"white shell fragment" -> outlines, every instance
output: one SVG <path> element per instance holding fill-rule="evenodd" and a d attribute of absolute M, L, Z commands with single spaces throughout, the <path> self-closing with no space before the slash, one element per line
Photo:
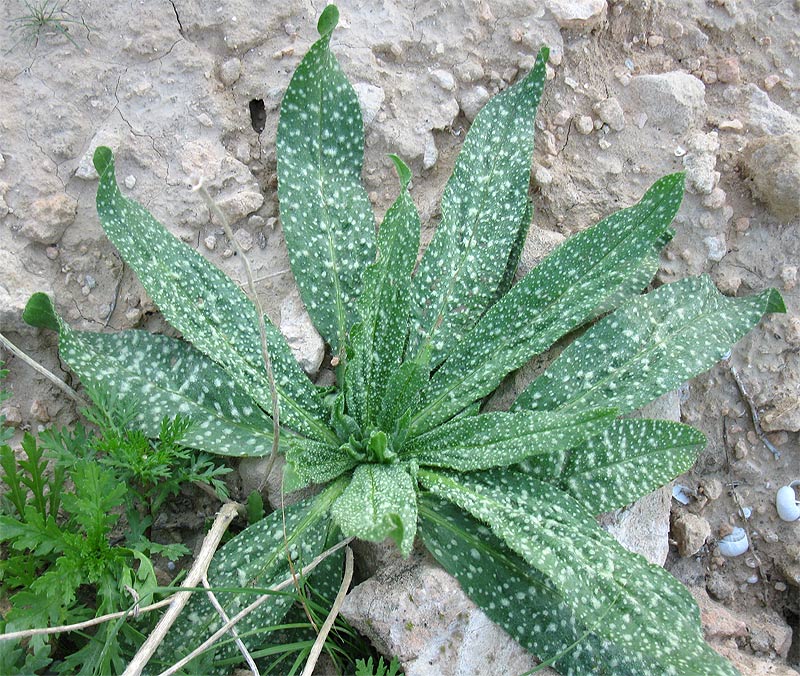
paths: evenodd
<path fill-rule="evenodd" d="M 776 506 L 779 517 L 784 521 L 791 522 L 800 519 L 800 501 L 797 501 L 794 488 L 800 482 L 796 481 L 789 485 L 781 487 L 778 491 L 776 497 Z"/>
<path fill-rule="evenodd" d="M 691 499 L 691 493 L 689 488 L 679 484 L 673 485 L 672 494 L 673 498 L 683 505 L 688 505 Z"/>
<path fill-rule="evenodd" d="M 728 557 L 735 557 L 740 555 L 747 551 L 749 547 L 747 535 L 744 529 L 740 527 L 735 527 L 731 533 L 721 538 L 718 544 L 721 555 Z"/>

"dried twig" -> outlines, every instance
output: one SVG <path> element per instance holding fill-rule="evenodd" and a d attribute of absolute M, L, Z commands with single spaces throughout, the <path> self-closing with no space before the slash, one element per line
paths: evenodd
<path fill-rule="evenodd" d="M 251 671 L 254 676 L 261 676 L 258 668 L 248 650 L 238 634 L 235 627 L 231 627 L 230 633 L 234 638 L 236 644 L 243 656 Z M 208 599 L 226 624 L 230 619 L 226 612 L 217 599 L 211 588 L 206 574 L 204 575 L 202 581 L 203 586 L 206 588 Z"/>
<path fill-rule="evenodd" d="M 21 350 L 9 340 L 0 332 L 0 341 L 9 351 L 35 370 L 44 376 L 53 383 L 77 403 L 82 406 L 87 406 L 89 403 L 73 389 L 58 377 Z"/>
<path fill-rule="evenodd" d="M 726 361 L 742 398 L 749 408 L 755 433 L 765 446 L 773 455 L 775 460 L 780 459 L 781 453 L 769 440 L 761 427 L 760 418 L 757 408 L 752 398 L 749 394 L 740 375 L 735 367 L 730 362 L 729 356 Z"/>
<path fill-rule="evenodd" d="M 268 600 L 273 597 L 274 593 L 280 591 L 293 584 L 292 576 L 271 587 L 269 592 L 260 596 L 227 622 L 199 646 L 169 668 L 157 676 L 171 676 L 206 650 L 229 631 L 236 624 L 259 607 Z M 322 553 L 301 569 L 301 574 L 307 574 L 328 557 L 352 541 L 354 537 L 349 537 Z"/>
<path fill-rule="evenodd" d="M 203 541 L 201 549 L 186 579 L 184 587 L 196 587 L 205 575 L 214 554 L 223 535 L 241 507 L 237 503 L 229 502 L 224 504 L 218 513 L 212 526 Z M 187 591 L 177 593 L 173 596 L 169 607 L 145 642 L 140 648 L 123 673 L 123 676 L 140 676 L 144 668 L 163 640 L 172 625 L 188 601 L 192 593 Z"/>
<path fill-rule="evenodd" d="M 241 261 L 246 275 L 249 294 L 256 308 L 261 344 L 261 350 L 269 385 L 272 401 L 273 438 L 272 447 L 267 466 L 262 483 L 259 487 L 259 493 L 273 467 L 278 454 L 280 425 L 279 424 L 279 404 L 270 354 L 267 341 L 265 314 L 255 287 L 255 283 L 249 261 L 236 240 L 226 216 L 212 198 L 204 185 L 202 176 L 192 188 L 200 193 L 212 213 L 214 213 L 221 224 L 228 240 Z"/>
<path fill-rule="evenodd" d="M 348 547 L 345 551 L 346 555 L 344 576 L 339 590 L 328 615 L 313 645 L 304 669 L 301 676 L 311 676 L 321 653 L 328 635 L 333 625 L 343 603 L 353 575 L 353 559 L 352 550 Z"/>

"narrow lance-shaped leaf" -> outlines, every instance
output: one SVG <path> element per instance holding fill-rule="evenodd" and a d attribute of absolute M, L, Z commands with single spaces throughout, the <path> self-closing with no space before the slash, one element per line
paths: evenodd
<path fill-rule="evenodd" d="M 612 643 L 599 637 L 594 628 L 605 620 L 604 610 L 600 611 L 588 626 L 578 620 L 550 581 L 513 552 L 486 527 L 452 504 L 425 493 L 420 499 L 420 534 L 427 548 L 441 565 L 458 580 L 465 593 L 495 622 L 501 626 L 522 645 L 542 660 L 558 657 L 552 665 L 565 676 L 638 676 L 643 673 L 641 664 Z"/>
<path fill-rule="evenodd" d="M 447 423 L 423 435 L 416 437 L 401 450 L 401 458 L 414 458 L 421 466 L 445 467 L 465 471 L 501 467 L 517 463 L 530 456 L 569 448 L 596 435 L 613 421 L 617 413 L 615 409 L 597 409 L 566 416 L 556 415 L 520 415 L 516 413 L 494 412 L 466 418 Z"/>
<path fill-rule="evenodd" d="M 663 568 L 648 563 L 644 558 L 625 549 L 597 525 L 592 515 L 571 497 L 556 488 L 518 472 L 494 470 L 466 475 L 420 469 L 418 477 L 423 485 L 439 496 L 451 501 L 491 527 L 493 532 L 528 563 L 545 576 L 564 600 L 579 623 L 596 631 L 598 637 L 613 644 L 617 650 L 639 661 L 644 667 L 641 672 L 699 676 L 732 676 L 738 672 L 704 642 L 700 625 L 699 611 L 689 592 Z M 601 614 L 605 617 L 599 624 L 595 621 Z"/>
<path fill-rule="evenodd" d="M 275 512 L 235 536 L 216 553 L 209 568 L 208 579 L 212 588 L 225 589 L 254 587 L 263 589 L 289 578 L 321 552 L 325 544 L 329 525 L 328 509 L 344 488 L 345 482 L 340 480 L 321 494 Z M 220 615 L 203 593 L 195 593 L 154 656 L 153 662 L 168 666 L 191 651 L 222 625 Z M 285 594 L 271 598 L 237 624 L 237 632 L 244 636 L 263 627 L 277 624 L 286 613 L 293 599 Z M 228 616 L 232 617 L 256 599 L 259 594 L 240 591 L 218 591 L 214 594 Z M 236 646 L 229 642 L 215 650 L 216 661 L 239 654 Z M 251 650 L 258 647 L 253 634 L 246 642 Z M 219 666 L 213 673 L 229 673 L 231 667 Z M 191 662 L 186 673 L 198 673 Z M 289 567 L 287 556 L 291 556 L 293 569 Z"/>
<path fill-rule="evenodd" d="M 576 499 L 590 513 L 597 514 L 628 505 L 687 471 L 693 466 L 706 441 L 703 434 L 690 426 L 671 421 L 640 419 L 624 419 L 616 421 L 599 435 L 571 449 L 561 474 L 547 481 L 556 485 Z M 531 458 L 529 462 L 535 464 L 538 458 Z"/>
<path fill-rule="evenodd" d="M 347 488 L 332 508 L 332 516 L 345 535 L 378 542 L 390 537 L 396 542 L 405 557 L 410 553 L 416 532 L 417 512 L 415 484 L 406 468 L 400 464 L 362 464 L 357 467 Z"/>
<path fill-rule="evenodd" d="M 728 298 L 719 293 L 710 278 L 702 276 L 665 285 L 651 293 L 636 299 L 599 322 L 571 344 L 548 369 L 523 392 L 514 404 L 515 409 L 575 411 L 588 407 L 615 406 L 625 413 L 638 408 L 712 366 L 768 312 L 783 312 L 785 308 L 778 291 L 770 290 L 747 298 Z"/>
<path fill-rule="evenodd" d="M 263 360 L 257 314 L 253 304 L 233 281 L 199 254 L 170 234 L 143 206 L 122 196 L 116 181 L 113 156 L 110 149 L 101 146 L 95 151 L 94 162 L 100 178 L 97 194 L 97 211 L 106 234 L 133 270 L 166 319 L 195 347 L 215 361 L 265 410 L 272 411 L 272 398 Z M 319 421 L 324 417 L 324 408 L 318 393 L 298 365 L 281 333 L 267 319 L 266 332 L 280 403 L 281 422 L 299 432 L 323 439 L 331 434 Z"/>
<path fill-rule="evenodd" d="M 72 329 L 56 314 L 49 298 L 44 294 L 35 294 L 29 301 L 23 316 L 31 325 L 52 327 L 59 332 L 59 348 L 61 357 L 77 374 L 85 386 L 92 386 L 135 400 L 137 415 L 134 425 L 148 436 L 155 438 L 159 435 L 161 420 L 179 415 L 194 421 L 180 443 L 221 455 L 244 456 L 257 456 L 269 454 L 272 444 L 272 424 L 252 399 L 235 384 L 221 367 L 183 341 L 138 330 L 107 334 Z"/>
<path fill-rule="evenodd" d="M 287 493 L 297 490 L 311 484 L 323 484 L 336 478 L 356 465 L 355 459 L 341 448 L 303 438 L 294 438 L 289 443 L 289 447 L 285 454 L 286 460 L 284 476 L 283 490 Z"/>
<path fill-rule="evenodd" d="M 365 271 L 363 292 L 358 302 L 362 321 L 351 334 L 354 355 L 348 363 L 346 377 L 349 412 L 366 427 L 374 424 L 389 378 L 401 366 L 408 333 L 409 319 L 409 287 L 419 245 L 420 220 L 408 190 L 412 172 L 396 155 L 392 157 L 401 180 L 401 193 L 385 215 L 378 234 L 378 260 Z"/>
<path fill-rule="evenodd" d="M 355 299 L 361 294 L 363 269 L 375 259 L 374 219 L 366 192 L 361 183 L 364 142 L 361 113 L 356 93 L 341 70 L 329 47 L 332 32 L 338 21 L 338 10 L 328 5 L 320 18 L 318 27 L 321 37 L 309 50 L 296 70 L 282 101 L 277 138 L 277 166 L 281 219 L 292 269 L 306 307 L 317 328 L 336 354 L 342 350 L 350 327 L 355 321 Z"/>
<path fill-rule="evenodd" d="M 637 205 L 613 214 L 591 228 L 568 239 L 492 306 L 434 375 L 422 395 L 421 409 L 414 418 L 415 433 L 423 432 L 446 420 L 469 403 L 493 391 L 505 375 L 548 347 L 565 334 L 585 322 L 599 305 L 629 279 L 638 275 L 643 259 L 649 257 L 656 243 L 661 242 L 680 204 L 683 194 L 683 174 L 673 174 L 660 179 L 647 192 Z"/>
<path fill-rule="evenodd" d="M 413 296 L 417 310 L 416 327 L 409 349 L 411 356 L 431 344 L 433 366 L 441 362 L 494 300 L 505 275 L 510 252 L 519 240 L 520 225 L 528 209 L 528 193 L 532 158 L 535 114 L 544 84 L 548 49 L 542 48 L 532 71 L 518 84 L 493 98 L 483 109 L 472 124 L 442 198 L 442 219 L 414 277 Z"/>

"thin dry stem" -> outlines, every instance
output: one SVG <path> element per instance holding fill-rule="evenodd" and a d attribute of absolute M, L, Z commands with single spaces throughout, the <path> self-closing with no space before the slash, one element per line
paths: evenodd
<path fill-rule="evenodd" d="M 0 332 L 0 341 L 9 351 L 35 370 L 44 376 L 52 382 L 60 389 L 77 403 L 82 406 L 86 406 L 90 404 L 73 389 L 58 377 L 21 350 L 9 340 Z"/>
<path fill-rule="evenodd" d="M 157 676 L 171 676 L 176 673 L 187 664 L 201 654 L 222 637 L 236 624 L 259 607 L 276 593 L 293 584 L 291 576 L 270 588 L 270 592 L 262 595 L 223 625 L 199 646 L 168 669 L 162 672 Z M 340 549 L 348 545 L 354 538 L 350 536 L 322 553 L 301 569 L 301 574 L 305 575 L 318 566 L 321 562 Z"/>
<path fill-rule="evenodd" d="M 239 636 L 235 627 L 231 627 L 230 633 L 243 656 L 251 671 L 254 676 L 261 676 L 258 668 L 247 648 Z M 202 581 L 203 586 L 206 588 L 209 601 L 216 610 L 224 622 L 228 622 L 230 618 L 220 604 L 212 590 L 208 580 L 207 575 L 204 575 Z"/>
<path fill-rule="evenodd" d="M 272 401 L 273 439 L 272 447 L 267 466 L 262 483 L 259 487 L 259 492 L 263 487 L 273 467 L 278 454 L 280 426 L 279 421 L 279 404 L 270 354 L 267 341 L 265 314 L 255 287 L 255 283 L 249 261 L 234 236 L 227 218 L 208 192 L 201 177 L 194 189 L 199 191 L 210 210 L 214 213 L 221 224 L 228 240 L 241 261 L 245 271 L 250 297 L 255 306 L 257 314 L 261 345 L 261 350 L 269 385 Z"/>
<path fill-rule="evenodd" d="M 224 504 L 218 513 L 212 526 L 204 539 L 199 553 L 186 579 L 184 587 L 196 587 L 204 577 L 219 543 L 223 535 L 241 507 L 238 503 L 229 502 Z M 123 673 L 123 676 L 140 676 L 144 668 L 189 600 L 192 592 L 178 592 L 173 596 L 169 607 L 145 642 L 140 648 Z"/>
<path fill-rule="evenodd" d="M 755 433 L 765 446 L 773 455 L 775 460 L 780 459 L 781 455 L 780 451 L 771 443 L 764 432 L 760 422 L 760 417 L 756 406 L 752 398 L 749 394 L 740 375 L 735 367 L 730 362 L 730 357 L 726 361 L 742 398 L 747 405 L 750 411 Z"/>
<path fill-rule="evenodd" d="M 345 551 L 345 570 L 343 579 L 339 590 L 328 615 L 320 630 L 311 650 L 303 672 L 301 676 L 312 676 L 315 667 L 323 648 L 328 635 L 333 625 L 343 603 L 353 575 L 353 556 L 352 551 L 348 546 Z"/>

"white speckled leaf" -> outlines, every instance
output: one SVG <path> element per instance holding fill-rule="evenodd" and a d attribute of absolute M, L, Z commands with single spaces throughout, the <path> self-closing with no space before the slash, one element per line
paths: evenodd
<path fill-rule="evenodd" d="M 137 417 L 134 425 L 152 438 L 159 436 L 162 420 L 179 414 L 195 422 L 181 440 L 184 445 L 222 455 L 239 456 L 261 456 L 269 453 L 272 445 L 272 426 L 269 420 L 248 395 L 235 385 L 219 366 L 185 342 L 144 331 L 131 331 L 109 334 L 73 330 L 55 313 L 49 298 L 43 294 L 35 294 L 29 303 L 24 316 L 29 320 L 31 311 L 48 314 L 57 322 L 60 355 L 86 386 L 94 385 L 136 402 Z M 31 323 L 41 326 L 43 321 L 41 316 Z"/>
<path fill-rule="evenodd" d="M 287 465 L 287 470 L 285 476 L 284 491 L 290 492 L 311 484 L 322 484 L 336 478 L 345 472 L 355 467 L 356 463 L 353 457 L 340 448 L 303 438 L 294 438 L 289 441 L 289 447 L 285 454 Z M 286 481 L 288 477 L 292 478 L 287 485 Z"/>
<path fill-rule="evenodd" d="M 389 379 L 401 365 L 407 339 L 409 322 L 409 287 L 419 245 L 420 222 L 416 208 L 408 192 L 408 185 L 411 178 L 411 172 L 399 158 L 393 157 L 401 179 L 401 193 L 386 214 L 380 228 L 378 238 L 378 260 L 364 272 L 364 290 L 358 302 L 362 322 L 351 333 L 353 355 L 348 362 L 346 376 L 348 403 L 348 411 L 364 429 L 375 424 L 378 411 Z"/>
<path fill-rule="evenodd" d="M 506 469 L 463 475 L 446 471 L 436 472 L 420 469 L 418 479 L 432 492 L 454 503 L 488 525 L 508 546 L 548 579 L 553 588 L 564 600 L 580 624 L 593 628 L 599 638 L 613 643 L 619 651 L 647 666 L 642 673 L 702 676 L 733 676 L 737 671 L 704 642 L 700 625 L 699 611 L 689 591 L 665 570 L 626 550 L 597 525 L 592 515 L 571 497 L 554 487 L 523 474 Z M 595 622 L 602 613 L 602 622 Z"/>
<path fill-rule="evenodd" d="M 277 138 L 277 166 L 281 219 L 292 269 L 305 305 L 315 325 L 336 354 L 343 349 L 347 333 L 355 321 L 356 301 L 362 289 L 362 272 L 375 258 L 374 216 L 361 180 L 364 141 L 361 112 L 357 96 L 328 47 L 338 15 L 330 6 L 320 21 L 321 38 L 311 47 L 296 70 L 282 101 Z"/>
<path fill-rule="evenodd" d="M 673 174 L 656 181 L 637 205 L 615 213 L 591 228 L 568 239 L 492 306 L 434 375 L 422 394 L 421 411 L 415 416 L 414 427 L 416 433 L 424 432 L 446 420 L 469 403 L 493 391 L 505 375 L 548 347 L 565 334 L 583 323 L 606 298 L 615 293 L 626 280 L 638 274 L 643 259 L 650 255 L 655 244 L 662 240 L 680 204 L 683 193 L 683 174 Z"/>
<path fill-rule="evenodd" d="M 357 467 L 347 488 L 334 504 L 331 511 L 333 517 L 345 536 L 354 536 L 360 539 L 379 542 L 391 536 L 405 557 L 410 553 L 416 532 L 417 518 L 417 508 L 415 484 L 406 468 L 400 464 L 362 464 Z"/>
<path fill-rule="evenodd" d="M 542 660 L 560 657 L 552 665 L 564 676 L 639 676 L 644 672 L 642 663 L 624 653 L 612 643 L 597 636 L 593 631 L 595 626 L 604 620 L 603 610 L 598 613 L 591 626 L 586 626 L 577 620 L 564 600 L 544 576 L 509 549 L 486 527 L 452 504 L 438 499 L 429 494 L 422 494 L 419 503 L 420 520 L 419 531 L 426 547 L 441 565 L 458 580 L 465 593 L 482 608 L 489 618 L 504 628 L 515 640 Z"/>
<path fill-rule="evenodd" d="M 484 107 L 471 126 L 443 195 L 441 206 L 442 219 L 414 277 L 413 296 L 417 310 L 416 330 L 412 335 L 409 354 L 413 355 L 430 342 L 432 346 L 432 364 L 440 363 L 473 325 L 496 297 L 496 293 L 505 276 L 510 253 L 519 240 L 520 225 L 529 207 L 528 200 L 533 144 L 535 114 L 544 84 L 548 49 L 543 47 L 538 56 L 534 68 L 521 82 L 495 97 Z"/>
<path fill-rule="evenodd" d="M 649 294 L 639 297 L 599 322 L 571 344 L 548 369 L 521 394 L 514 405 L 514 409 L 575 411 L 590 407 L 615 406 L 625 413 L 636 409 L 711 367 L 768 312 L 784 310 L 779 294 L 771 290 L 747 298 L 728 298 L 719 293 L 710 278 L 702 276 L 665 285 Z"/>
<path fill-rule="evenodd" d="M 505 270 L 498 286 L 495 292 L 492 304 L 508 292 L 512 285 L 516 274 L 527 237 L 534 211 L 532 202 L 527 198 L 525 211 L 518 227 L 516 239 L 513 244 L 507 261 Z"/>
<path fill-rule="evenodd" d="M 208 570 L 209 583 L 215 588 L 230 588 L 253 587 L 265 589 L 292 576 L 286 553 L 291 554 L 294 570 L 300 569 L 320 553 L 325 545 L 330 521 L 327 513 L 333 501 L 342 493 L 345 481 L 330 486 L 325 492 L 284 509 L 285 523 L 281 511 L 276 511 L 235 536 L 216 553 Z M 223 624 L 220 617 L 204 593 L 195 593 L 157 651 L 150 665 L 167 667 L 191 651 Z M 266 626 L 277 624 L 286 613 L 292 602 L 292 596 L 276 595 L 236 625 L 238 633 L 244 635 Z M 256 599 L 262 592 L 249 594 L 236 591 L 218 592 L 214 594 L 230 618 Z M 231 642 L 213 649 L 216 661 L 238 655 L 238 648 Z M 259 647 L 257 634 L 252 634 L 245 641 L 251 651 Z M 230 666 L 219 665 L 214 673 L 230 674 Z M 185 673 L 199 673 L 189 663 Z"/>
<path fill-rule="evenodd" d="M 396 425 L 407 411 L 411 410 L 419 400 L 419 393 L 429 379 L 430 368 L 427 362 L 414 359 L 404 363 L 391 374 L 387 383 L 377 418 L 377 425 L 379 429 L 393 431 Z"/>
<path fill-rule="evenodd" d="M 140 204 L 123 196 L 116 183 L 113 154 L 109 148 L 99 147 L 94 154 L 94 163 L 100 177 L 97 193 L 97 211 L 106 234 L 135 273 L 166 319 L 183 334 L 184 338 L 216 362 L 265 410 L 272 411 L 272 399 L 262 357 L 257 315 L 254 305 L 234 282 L 199 254 L 173 236 Z M 325 413 L 318 393 L 298 365 L 281 333 L 267 320 L 267 337 L 280 403 L 281 422 L 299 432 L 323 439 L 328 431 L 319 421 Z"/>
<path fill-rule="evenodd" d="M 554 415 L 520 415 L 516 413 L 494 412 L 466 418 L 444 424 L 425 434 L 415 438 L 401 449 L 401 458 L 414 458 L 422 466 L 445 467 L 465 471 L 507 466 L 521 461 L 530 456 L 569 448 L 595 435 L 612 423 L 617 413 L 615 409 L 597 409 L 566 416 Z"/>

